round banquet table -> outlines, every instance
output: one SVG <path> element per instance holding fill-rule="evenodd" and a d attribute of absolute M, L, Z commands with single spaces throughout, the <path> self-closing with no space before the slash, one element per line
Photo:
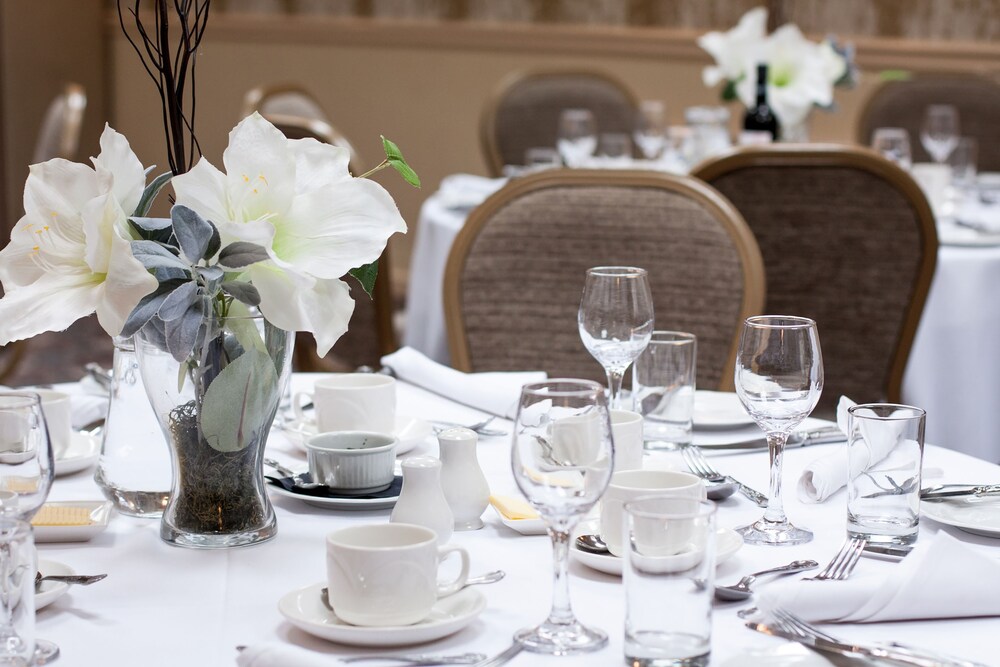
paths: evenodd
<path fill-rule="evenodd" d="M 234 664 L 237 646 L 271 641 L 290 644 L 331 656 L 359 655 L 371 651 L 314 638 L 286 622 L 277 609 L 278 600 L 290 592 L 325 580 L 325 534 L 342 526 L 387 522 L 389 511 L 341 512 L 315 508 L 296 499 L 272 495 L 278 519 L 278 537 L 261 545 L 222 551 L 197 551 L 169 546 L 158 539 L 159 521 L 116 516 L 106 531 L 85 543 L 39 544 L 40 558 L 61 562 L 80 573 L 109 573 L 105 580 L 88 587 L 76 587 L 38 614 L 37 634 L 60 644 L 65 665 L 216 666 Z M 487 598 L 486 608 L 476 620 L 452 636 L 416 648 L 417 652 L 480 652 L 493 655 L 508 647 L 514 630 L 541 621 L 548 612 L 551 589 L 551 551 L 546 535 L 525 536 L 504 527 L 490 508 L 482 530 L 456 533 L 451 541 L 470 550 L 473 574 L 502 568 L 508 574 L 501 582 L 476 588 Z M 838 549 L 845 535 L 845 494 L 842 490 L 821 505 L 803 505 L 794 497 L 794 482 L 805 465 L 840 444 L 788 450 L 785 465 L 786 510 L 793 521 L 816 531 L 811 544 L 780 548 L 746 545 L 717 569 L 720 583 L 735 582 L 742 574 L 805 557 L 825 563 Z M 610 636 L 609 646 L 600 652 L 570 659 L 523 653 L 513 659 L 512 666 L 573 664 L 605 667 L 622 663 L 623 595 L 621 580 L 572 563 L 570 585 L 575 610 L 582 621 L 604 629 Z M 995 665 L 995 639 L 1000 632 L 1000 617 L 839 626 L 830 632 L 859 640 L 891 638 Z M 748 651 L 788 650 L 787 642 L 748 631 L 735 613 L 750 603 L 716 604 L 713 620 L 712 665 L 736 665 Z M 399 383 L 398 414 L 470 423 L 482 414 L 410 385 Z M 928 445 L 924 464 L 942 469 L 944 481 L 1000 482 L 1000 467 L 954 451 Z M 480 462 L 494 494 L 517 495 L 509 463 L 509 437 L 482 438 L 478 448 Z M 768 463 L 765 450 L 734 454 L 710 453 L 717 467 L 735 473 L 747 484 L 765 489 Z M 56 479 L 49 500 L 90 500 L 102 498 L 88 471 Z M 718 525 L 732 527 L 757 519 L 762 511 L 739 495 L 719 503 Z M 1000 541 L 972 535 L 923 519 L 920 541 L 943 529 L 974 548 L 1000 558 Z M 303 453 L 278 430 L 273 430 L 267 452 L 286 463 L 305 467 Z M 857 572 L 893 568 L 895 563 L 863 557 Z M 421 442 L 409 455 L 438 452 L 433 437 Z M 307 389 L 316 376 L 296 375 L 293 389 Z M 646 465 L 671 466 L 674 455 L 664 453 Z M 998 582 L 983 582 L 983 595 L 997 595 Z M 773 664 L 758 655 L 751 664 Z M 509 429 L 512 423 L 497 419 L 494 424 Z M 728 437 L 717 432 L 695 439 Z"/>
<path fill-rule="evenodd" d="M 990 244 L 975 245 L 975 235 L 958 237 L 965 245 L 949 245 L 949 239 L 943 235 L 936 270 L 902 384 L 902 401 L 927 409 L 927 441 L 995 462 L 1000 462 L 1000 346 L 995 335 L 1000 329 L 1000 300 L 993 291 L 1000 282 L 1000 236 Z M 412 257 L 407 299 L 407 315 L 403 342 L 439 362 L 449 363 L 442 295 L 444 270 L 450 248 L 471 210 L 471 205 L 450 207 L 449 202 L 458 200 L 452 192 L 446 199 L 436 192 L 425 201 L 420 213 Z"/>

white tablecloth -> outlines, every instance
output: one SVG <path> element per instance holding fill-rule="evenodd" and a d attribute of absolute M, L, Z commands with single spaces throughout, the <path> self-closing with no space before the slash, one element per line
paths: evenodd
<path fill-rule="evenodd" d="M 1000 331 L 1000 301 L 995 291 L 1000 283 L 1000 243 L 993 246 L 940 246 L 937 269 L 904 378 L 902 401 L 927 409 L 927 440 L 995 462 L 1000 461 L 1000 343 L 995 332 Z M 445 364 L 449 361 L 442 300 L 444 266 L 452 244 L 463 225 L 470 209 L 448 209 L 435 194 L 428 198 L 421 209 L 411 263 L 404 343 Z M 964 239 L 976 236 L 967 230 Z"/>
<path fill-rule="evenodd" d="M 277 602 L 285 593 L 325 580 L 324 539 L 327 533 L 343 526 L 387 521 L 388 510 L 355 513 L 319 510 L 294 499 L 273 496 L 278 519 L 278 537 L 254 547 L 220 551 L 198 551 L 167 546 L 158 537 L 159 521 L 116 517 L 106 531 L 88 543 L 39 545 L 40 557 L 64 563 L 80 573 L 108 573 L 108 579 L 87 588 L 77 587 L 38 614 L 38 635 L 59 643 L 66 666 L 125 665 L 211 667 L 234 664 L 236 646 L 276 640 L 331 655 L 357 655 L 367 651 L 314 638 L 290 626 L 278 612 Z M 452 540 L 470 550 L 474 574 L 502 568 L 508 574 L 502 582 L 478 588 L 487 597 L 487 608 L 474 623 L 452 636 L 416 650 L 426 652 L 501 652 L 517 629 L 540 622 L 548 612 L 551 589 L 550 545 L 546 536 L 522 536 L 508 529 L 488 509 L 484 530 L 456 533 Z M 742 574 L 801 558 L 828 561 L 844 538 L 846 509 L 843 490 L 822 505 L 803 505 L 795 498 L 793 481 L 806 464 L 835 445 L 790 450 L 786 456 L 785 507 L 792 521 L 816 531 L 811 544 L 782 548 L 745 546 L 717 571 L 720 583 L 735 582 Z M 599 653 L 566 659 L 524 653 L 515 658 L 511 666 L 580 665 L 605 667 L 622 663 L 623 593 L 620 579 L 572 564 L 570 586 L 575 610 L 581 619 L 608 632 L 611 644 Z M 830 630 L 849 638 L 904 641 L 994 664 L 1000 617 L 943 621 L 841 626 Z M 751 650 L 785 646 L 783 641 L 747 631 L 735 613 L 749 604 L 728 604 L 715 607 L 712 665 L 721 665 Z M 946 481 L 1000 482 L 1000 468 L 952 451 L 928 446 L 924 465 L 944 469 Z M 411 386 L 399 386 L 399 414 L 460 421 L 475 419 L 479 414 Z M 509 439 L 501 437 L 481 440 L 478 456 L 494 493 L 516 494 L 509 463 Z M 767 453 L 757 452 L 715 457 L 716 466 L 763 490 L 767 483 Z M 87 472 L 56 480 L 50 500 L 100 499 L 100 493 Z M 737 526 L 758 518 L 762 510 L 737 495 L 720 504 L 719 525 Z M 921 541 L 942 529 L 1000 558 L 1000 541 L 966 534 L 925 520 L 921 525 Z M 272 456 L 304 466 L 304 456 L 275 430 L 267 448 Z M 893 568 L 893 563 L 864 558 L 858 572 Z M 431 438 L 412 452 L 437 454 L 437 446 Z M 305 388 L 313 378 L 296 376 L 296 388 Z M 984 582 L 987 595 L 996 582 Z M 753 665 L 769 664 L 754 658 Z"/>

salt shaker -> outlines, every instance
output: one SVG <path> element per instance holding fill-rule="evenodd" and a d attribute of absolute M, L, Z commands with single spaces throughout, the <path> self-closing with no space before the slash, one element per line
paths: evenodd
<path fill-rule="evenodd" d="M 481 529 L 484 525 L 481 517 L 489 502 L 490 489 L 478 461 L 476 450 L 478 438 L 475 432 L 466 428 L 452 428 L 441 432 L 438 436 L 440 459 L 442 464 L 441 481 L 443 492 L 454 517 L 454 529 L 460 531 Z"/>
<path fill-rule="evenodd" d="M 430 456 L 418 456 L 404 459 L 401 463 L 403 482 L 399 497 L 390 516 L 390 522 L 422 525 L 435 531 L 438 536 L 438 543 L 443 545 L 450 540 L 454 527 L 454 517 L 442 490 L 441 481 L 442 462 Z"/>

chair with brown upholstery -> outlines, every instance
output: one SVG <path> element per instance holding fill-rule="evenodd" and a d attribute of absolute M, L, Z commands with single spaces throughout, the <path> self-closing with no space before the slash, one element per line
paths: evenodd
<path fill-rule="evenodd" d="M 648 270 L 654 303 L 656 328 L 688 331 L 698 335 L 698 385 L 705 388 L 732 388 L 736 341 L 745 317 L 761 312 L 764 288 L 762 261 L 754 239 L 735 209 L 712 189 L 693 179 L 649 172 L 556 170 L 514 180 L 474 210 L 453 244 L 445 271 L 444 302 L 452 366 L 465 371 L 545 369 L 552 377 L 577 377 L 606 381 L 603 369 L 585 349 L 578 333 L 577 314 L 587 268 L 603 265 L 639 266 Z"/>
<path fill-rule="evenodd" d="M 825 385 L 818 409 L 820 415 L 831 415 L 841 394 L 860 402 L 899 401 L 902 377 L 936 264 L 937 237 L 933 216 L 919 187 L 905 171 L 868 149 L 833 145 L 774 146 L 742 149 L 699 165 L 692 175 L 707 182 L 732 202 L 754 232 L 764 259 L 767 281 L 766 309 L 769 313 L 806 316 L 817 321 L 825 368 Z"/>
<path fill-rule="evenodd" d="M 859 119 L 857 141 L 863 145 L 870 145 L 873 131 L 880 127 L 900 127 L 909 131 L 914 162 L 927 162 L 932 160 L 920 143 L 920 130 L 927 106 L 934 104 L 952 104 L 958 109 L 961 135 L 978 138 L 978 168 L 983 171 L 1000 171 L 1000 124 L 996 121 L 1000 113 L 1000 83 L 987 77 L 950 75 L 921 75 L 909 80 L 887 82 L 873 93 Z"/>
<path fill-rule="evenodd" d="M 33 155 L 33 163 L 39 163 L 55 158 L 75 160 L 78 153 L 83 116 L 86 108 L 87 100 L 84 88 L 78 84 L 70 83 L 64 86 L 62 90 L 51 102 L 43 118 L 36 142 Z"/>
<path fill-rule="evenodd" d="M 589 71 L 534 71 L 515 73 L 504 79 L 484 109 L 481 119 L 481 142 L 487 167 L 493 176 L 499 176 L 504 165 L 523 165 L 526 150 L 535 147 L 555 147 L 560 113 L 566 108 L 583 108 L 591 110 L 595 117 L 598 133 L 623 133 L 631 135 L 638 103 L 634 94 L 620 81 L 606 74 Z"/>

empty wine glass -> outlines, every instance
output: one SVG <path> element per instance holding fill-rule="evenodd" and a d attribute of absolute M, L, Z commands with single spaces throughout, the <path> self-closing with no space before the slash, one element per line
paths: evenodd
<path fill-rule="evenodd" d="M 657 159 L 662 153 L 666 145 L 667 137 L 667 125 L 665 107 L 663 101 L 653 100 L 646 100 L 641 102 L 636 115 L 633 137 L 636 144 L 645 158 L 651 160 Z"/>
<path fill-rule="evenodd" d="M 912 165 L 912 155 L 908 132 L 904 129 L 896 127 L 880 127 L 875 130 L 872 136 L 872 149 L 878 152 L 887 159 L 898 164 L 905 169 L 909 170 Z"/>
<path fill-rule="evenodd" d="M 756 316 L 746 320 L 743 328 L 735 370 L 735 386 L 738 397 L 752 418 L 766 434 L 770 456 L 770 475 L 769 500 L 763 518 L 748 526 L 738 529 L 747 544 L 790 545 L 812 541 L 812 532 L 789 524 L 783 509 L 781 494 L 782 457 L 787 437 L 815 408 L 822 391 L 824 371 L 816 324 L 809 318 L 786 316 Z"/>
<path fill-rule="evenodd" d="M 609 415 L 603 387 L 593 381 L 568 379 L 548 381 L 525 385 L 521 392 L 512 440 L 511 462 L 516 484 L 547 525 L 553 548 L 554 570 L 553 600 L 550 615 L 541 625 L 516 632 L 515 637 L 527 650 L 562 655 L 595 651 L 606 645 L 608 636 L 603 631 L 586 627 L 575 618 L 570 602 L 568 583 L 568 552 L 571 533 L 578 520 L 592 508 L 606 489 L 612 473 L 613 447 Z"/>
<path fill-rule="evenodd" d="M 940 164 L 945 162 L 958 143 L 960 134 L 959 117 L 958 110 L 952 105 L 929 105 L 926 110 L 920 136 L 922 145 L 934 161 Z"/>
<path fill-rule="evenodd" d="M 653 304 L 646 269 L 632 267 L 597 267 L 588 269 L 578 316 L 578 324 L 581 338 L 588 351 L 605 369 L 608 380 L 611 408 L 621 409 L 621 386 L 624 373 L 648 344 L 653 330 L 654 321 Z"/>
<path fill-rule="evenodd" d="M 598 142 L 597 125 L 593 113 L 586 109 L 566 109 L 561 112 L 558 124 L 557 148 L 567 166 L 572 167 L 580 166 L 593 155 L 597 148 Z"/>
<path fill-rule="evenodd" d="M 0 520 L 29 522 L 44 503 L 53 480 L 54 458 L 39 395 L 28 392 L 0 393 Z M 16 529 L 10 524 L 12 538 L 0 543 L 0 624 L 0 664 L 20 664 L 24 653 L 33 653 L 30 644 L 34 644 L 32 664 L 43 664 L 58 656 L 59 648 L 51 642 L 32 638 L 34 612 L 18 608 L 21 596 L 17 591 L 20 577 L 30 577 L 33 585 L 37 558 L 28 548 L 31 544 L 30 535 L 24 548 L 17 548 L 18 543 L 24 544 L 25 540 L 16 538 Z M 21 633 L 15 625 L 22 625 Z"/>

